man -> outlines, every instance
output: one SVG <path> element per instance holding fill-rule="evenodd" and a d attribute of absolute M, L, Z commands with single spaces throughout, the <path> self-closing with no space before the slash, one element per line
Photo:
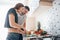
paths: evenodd
<path fill-rule="evenodd" d="M 7 16 L 5 22 L 5 27 L 8 28 L 8 35 L 6 39 L 7 40 L 23 40 L 23 36 L 21 35 L 25 34 L 25 26 L 24 28 L 26 21 L 26 14 L 29 10 L 29 7 L 27 6 L 24 7 L 24 5 L 20 3 L 16 4 L 14 8 L 12 8 L 8 11 Z"/>

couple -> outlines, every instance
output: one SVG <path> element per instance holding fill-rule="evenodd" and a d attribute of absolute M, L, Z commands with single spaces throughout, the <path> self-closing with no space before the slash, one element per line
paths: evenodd
<path fill-rule="evenodd" d="M 21 3 L 17 3 L 19 4 L 16 4 L 14 8 L 9 9 L 9 10 L 6 17 L 5 24 L 5 28 L 8 28 L 8 34 L 6 40 L 23 40 L 23 36 L 21 35 L 24 35 L 26 32 L 26 28 L 25 30 L 26 24 L 26 15 L 28 12 L 29 10 L 30 12 L 30 8 L 27 6 L 25 6 Z"/>

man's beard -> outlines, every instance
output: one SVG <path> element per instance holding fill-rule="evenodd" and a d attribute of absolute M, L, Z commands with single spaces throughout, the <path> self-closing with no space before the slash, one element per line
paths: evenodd
<path fill-rule="evenodd" d="M 25 13 L 22 13 L 23 16 Z"/>

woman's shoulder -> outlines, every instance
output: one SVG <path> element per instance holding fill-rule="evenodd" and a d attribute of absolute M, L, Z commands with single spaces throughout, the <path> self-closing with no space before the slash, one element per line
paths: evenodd
<path fill-rule="evenodd" d="M 9 11 L 15 11 L 15 9 L 14 8 L 10 8 Z"/>
<path fill-rule="evenodd" d="M 16 12 L 14 8 L 10 8 L 8 12 L 8 14 L 14 13 L 12 14 L 16 15 Z"/>

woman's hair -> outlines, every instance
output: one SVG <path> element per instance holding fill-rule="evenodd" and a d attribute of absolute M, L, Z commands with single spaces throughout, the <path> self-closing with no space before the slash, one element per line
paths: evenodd
<path fill-rule="evenodd" d="M 21 3 L 17 3 L 19 4 L 16 4 L 14 8 L 18 10 L 20 7 L 24 7 L 25 6 Z"/>

